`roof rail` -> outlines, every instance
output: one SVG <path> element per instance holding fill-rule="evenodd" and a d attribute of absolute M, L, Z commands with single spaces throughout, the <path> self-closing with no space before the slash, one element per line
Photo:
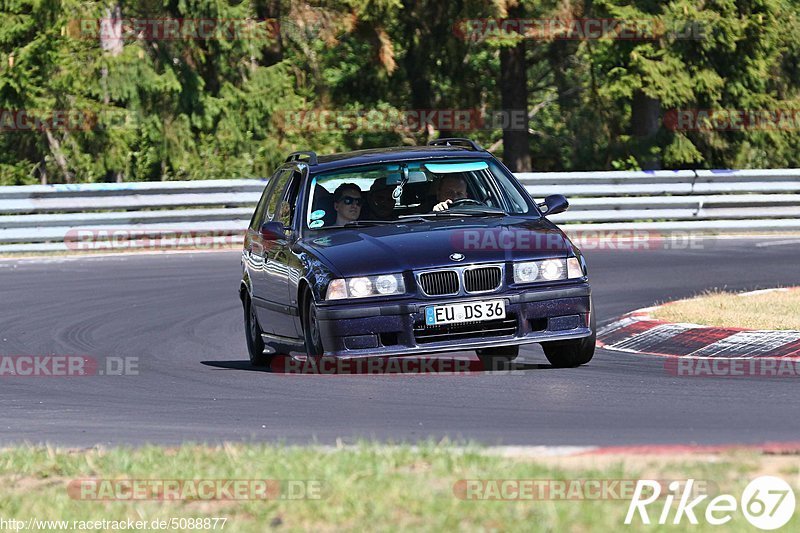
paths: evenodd
<path fill-rule="evenodd" d="M 285 162 L 289 162 L 299 160 L 302 156 L 308 157 L 308 163 L 311 167 L 318 164 L 317 155 L 314 151 L 294 151 L 286 158 Z"/>
<path fill-rule="evenodd" d="M 485 151 L 483 147 L 473 140 L 466 138 L 441 138 L 427 142 L 429 146 L 459 146 L 468 147 L 475 151 Z"/>

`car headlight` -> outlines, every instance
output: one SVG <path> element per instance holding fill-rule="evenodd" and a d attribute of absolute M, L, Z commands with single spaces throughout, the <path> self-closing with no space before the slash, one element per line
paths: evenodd
<path fill-rule="evenodd" d="M 326 300 L 334 300 L 352 298 L 360 298 L 376 296 L 383 296 L 401 294 L 405 293 L 405 288 L 403 278 L 401 274 L 387 274 L 389 275 L 366 276 L 342 279 L 334 279 L 329 284 L 326 296 Z"/>
<path fill-rule="evenodd" d="M 549 259 L 545 260 L 516 263 L 513 265 L 514 279 L 514 283 L 531 283 L 545 281 L 552 281 L 579 278 L 584 276 L 583 270 L 577 257 L 570 257 L 566 259 Z"/>

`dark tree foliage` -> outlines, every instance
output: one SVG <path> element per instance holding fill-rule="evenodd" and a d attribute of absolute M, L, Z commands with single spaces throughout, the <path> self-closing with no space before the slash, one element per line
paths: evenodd
<path fill-rule="evenodd" d="M 268 175 L 290 150 L 307 149 L 330 152 L 386 145 L 423 143 L 440 135 L 471 136 L 521 170 L 571 170 L 661 168 L 739 168 L 799 166 L 800 4 L 797 0 L 630 0 L 450 0 L 326 0 L 302 2 L 283 0 L 104 0 L 5 0 L 0 7 L 0 184 L 237 178 Z M 568 23 L 598 19 L 648 23 L 657 31 L 634 38 L 598 38 L 545 32 L 538 34 L 498 31 L 490 22 L 507 18 Z M 745 126 L 713 123 L 724 114 L 768 118 Z M 436 110 L 468 112 L 469 126 L 449 124 Z M 523 114 L 522 126 L 509 127 L 502 110 Z M 169 33 L 165 20 L 179 25 Z M 420 112 L 432 120 L 419 124 Z"/>

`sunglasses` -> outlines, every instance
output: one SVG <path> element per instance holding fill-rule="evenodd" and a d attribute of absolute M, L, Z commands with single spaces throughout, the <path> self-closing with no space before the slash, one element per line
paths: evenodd
<path fill-rule="evenodd" d="M 346 205 L 350 205 L 355 204 L 359 206 L 363 205 L 362 204 L 362 198 L 358 198 L 347 196 L 343 196 L 341 200 L 340 201 L 344 203 Z"/>

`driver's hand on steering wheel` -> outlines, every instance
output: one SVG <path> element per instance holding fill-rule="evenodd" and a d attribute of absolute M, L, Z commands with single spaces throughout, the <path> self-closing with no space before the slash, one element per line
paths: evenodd
<path fill-rule="evenodd" d="M 450 199 L 446 199 L 446 200 L 438 203 L 433 207 L 433 211 L 436 212 L 445 211 L 443 210 L 448 210 L 450 205 L 454 202 Z"/>

